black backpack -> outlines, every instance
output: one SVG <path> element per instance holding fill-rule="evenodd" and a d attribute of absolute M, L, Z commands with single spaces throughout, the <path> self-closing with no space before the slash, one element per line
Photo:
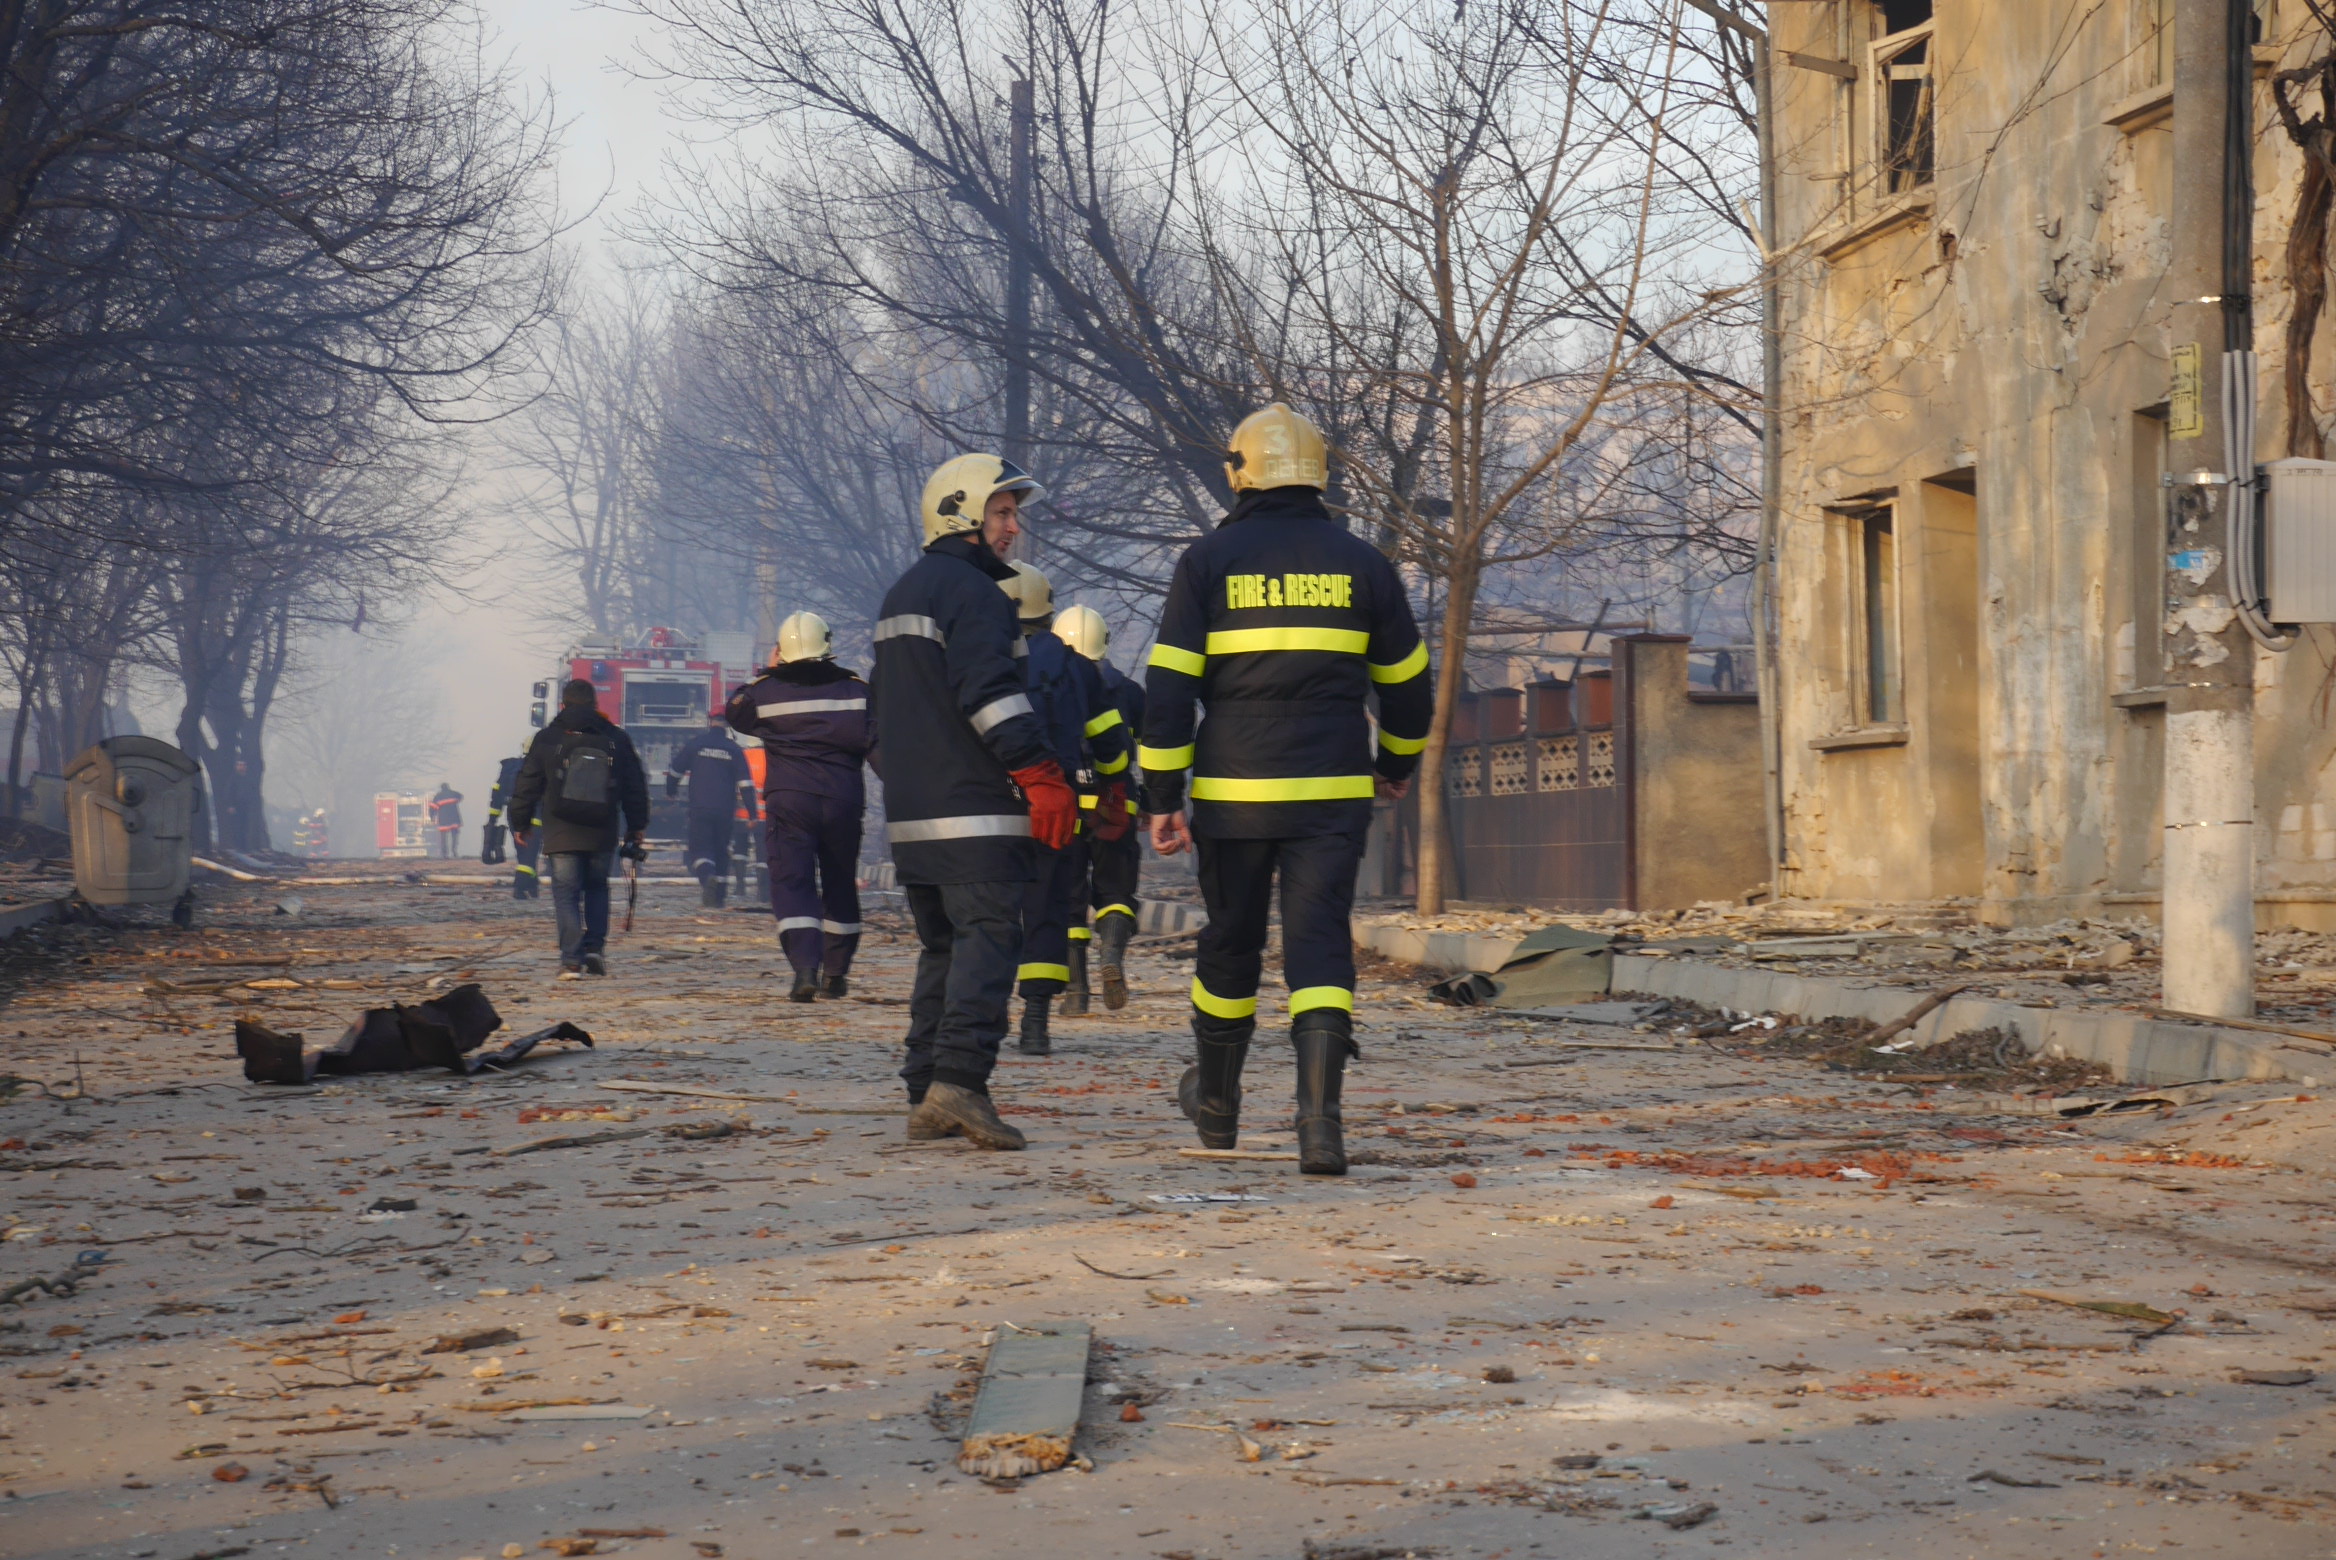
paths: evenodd
<path fill-rule="evenodd" d="M 588 730 L 570 734 L 555 764 L 542 810 L 549 816 L 563 822 L 584 827 L 606 827 L 614 823 L 616 814 L 615 743 L 607 732 Z"/>

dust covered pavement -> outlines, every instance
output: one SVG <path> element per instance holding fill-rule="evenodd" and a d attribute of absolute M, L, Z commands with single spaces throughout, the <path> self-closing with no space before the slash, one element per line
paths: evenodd
<path fill-rule="evenodd" d="M 1863 1081 L 1734 1043 L 1429 1007 L 1408 971 L 1377 968 L 1348 1097 L 1353 1176 L 1302 1181 L 1287 1162 L 1194 1160 L 1167 1093 L 1182 1062 L 1189 941 L 1138 945 L 1136 1006 L 1059 1026 L 1054 1058 L 1005 1063 L 996 1090 L 1033 1144 L 1022 1156 L 904 1144 L 894 1067 L 909 953 L 898 933 L 870 938 L 851 1001 L 794 1007 L 766 919 L 696 911 L 689 889 L 653 888 L 606 981 L 553 981 L 548 911 L 478 887 L 308 887 L 296 917 L 254 891 L 188 934 L 60 929 L 4 954 L 6 1071 L 26 1079 L 0 1109 L 0 1289 L 43 1278 L 0 1310 L 0 1552 L 17 1557 L 282 1554 L 768 1556 L 866 1547 L 897 1555 L 1303 1556 L 1751 1554 L 2001 1556 L 2326 1553 L 2336 1494 L 2324 1345 L 2336 1298 L 2325 1175 L 2336 1111 L 2274 1088 L 2231 1088 L 2176 1106 L 2068 1122 L 1968 1089 Z M 278 1090 L 243 1084 L 231 1047 L 237 1013 L 325 1044 L 357 1010 L 468 979 L 481 981 L 513 1030 L 574 1018 L 600 1049 L 539 1057 L 508 1076 L 413 1073 Z M 1095 1327 L 1078 1468 L 992 1487 L 952 1464 L 986 1337 L 1056 1318 Z M 1244 1148 L 1289 1147 L 1287 1050 L 1258 1046 Z"/>

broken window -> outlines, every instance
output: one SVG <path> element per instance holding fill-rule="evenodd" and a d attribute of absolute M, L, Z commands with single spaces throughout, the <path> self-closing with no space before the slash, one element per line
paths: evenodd
<path fill-rule="evenodd" d="M 1895 725 L 1903 720 L 1902 685 L 1899 662 L 1898 583 L 1893 511 L 1886 506 L 1851 517 L 1856 530 L 1860 586 L 1861 691 L 1862 715 L 1866 724 Z"/>
<path fill-rule="evenodd" d="M 1882 194 L 1893 195 L 1930 184 L 1935 172 L 1935 99 L 1930 50 L 1933 26 L 1931 0 L 1881 0 L 1875 8 L 1882 35 L 1870 47 L 1877 164 Z"/>

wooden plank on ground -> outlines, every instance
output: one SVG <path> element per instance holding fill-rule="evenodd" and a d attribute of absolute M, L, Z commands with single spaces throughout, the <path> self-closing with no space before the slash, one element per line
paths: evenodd
<path fill-rule="evenodd" d="M 958 1460 L 962 1472 L 986 1479 L 1003 1479 L 1056 1470 L 1068 1462 L 1081 1411 L 1091 1337 L 1090 1325 L 1073 1322 L 1002 1333 L 992 1345 Z"/>

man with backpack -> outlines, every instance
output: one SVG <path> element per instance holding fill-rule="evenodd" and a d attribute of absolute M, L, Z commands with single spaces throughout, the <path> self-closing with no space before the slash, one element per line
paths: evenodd
<path fill-rule="evenodd" d="M 1010 564 L 1014 577 L 1000 585 L 1015 601 L 1024 644 L 1023 671 L 1029 699 L 1054 758 L 1078 788 L 1104 797 L 1087 828 L 1116 839 L 1129 830 L 1123 801 L 1134 739 L 1106 692 L 1095 664 L 1071 651 L 1051 630 L 1054 614 L 1051 585 L 1044 573 L 1019 559 Z M 1036 879 L 1025 891 L 1023 914 L 1024 944 L 1017 979 L 1024 1004 L 1017 1048 L 1027 1055 L 1051 1054 L 1050 1014 L 1052 1002 L 1068 988 L 1075 998 L 1065 1009 L 1083 1015 L 1087 1010 L 1087 941 L 1079 879 L 1084 858 L 1076 839 L 1061 849 L 1038 845 Z"/>
<path fill-rule="evenodd" d="M 515 844 L 530 845 L 534 830 L 521 822 L 541 819 L 543 855 L 548 859 L 560 946 L 562 978 L 604 974 L 612 859 L 621 841 L 628 851 L 639 851 L 649 822 L 649 793 L 644 769 L 629 735 L 599 712 L 594 684 L 578 678 L 563 685 L 560 713 L 531 741 L 511 797 L 509 815 Z"/>

